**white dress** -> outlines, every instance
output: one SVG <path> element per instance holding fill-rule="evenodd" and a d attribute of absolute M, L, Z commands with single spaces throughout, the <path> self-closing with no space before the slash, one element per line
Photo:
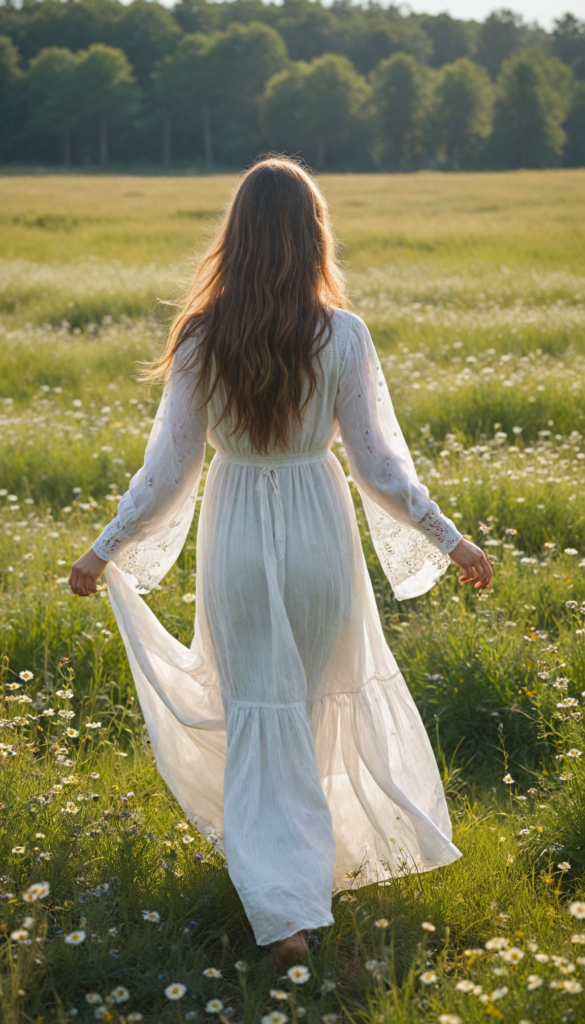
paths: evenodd
<path fill-rule="evenodd" d="M 203 409 L 194 393 L 194 372 L 181 369 L 196 340 L 187 339 L 175 359 L 175 372 L 165 389 L 141 469 L 133 478 L 115 517 L 92 547 L 109 564 L 106 571 L 109 596 L 125 644 L 158 768 L 190 820 L 226 854 L 228 869 L 261 946 L 303 929 L 332 924 L 331 891 L 449 864 L 461 855 L 452 843 L 449 816 L 435 759 L 420 716 L 383 636 L 345 474 L 329 446 L 341 434 L 353 478 L 360 490 L 377 553 L 398 599 L 424 594 L 448 567 L 448 554 L 462 537 L 418 482 L 366 324 L 352 313 L 335 310 L 331 338 L 320 356 L 323 375 L 290 450 L 260 457 L 222 421 L 219 393 Z M 195 635 L 190 649 L 171 636 L 140 596 L 156 585 L 176 560 L 192 523 L 207 441 L 216 449 L 207 477 L 198 526 Z"/>

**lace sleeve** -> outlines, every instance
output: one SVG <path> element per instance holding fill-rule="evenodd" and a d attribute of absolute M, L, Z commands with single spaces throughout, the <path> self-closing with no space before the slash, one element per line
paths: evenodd
<path fill-rule="evenodd" d="M 117 515 L 106 527 L 93 545 L 93 549 L 103 560 L 114 560 L 120 569 L 130 576 L 140 592 L 148 592 L 168 571 L 180 552 L 192 521 L 205 452 L 207 429 L 207 409 L 198 399 L 196 392 L 196 374 L 192 339 L 187 339 L 181 346 L 175 358 L 172 375 L 165 388 L 145 453 L 144 465 L 131 480 L 128 490 L 121 499 Z"/>
<path fill-rule="evenodd" d="M 448 555 L 462 537 L 459 531 L 431 500 L 427 489 L 418 479 L 412 459 L 395 415 L 385 379 L 367 327 L 358 316 L 346 314 L 350 322 L 342 353 L 336 407 L 336 414 L 353 477 L 360 491 L 375 547 L 385 572 L 398 599 L 416 596 L 429 590 L 450 564 Z"/>

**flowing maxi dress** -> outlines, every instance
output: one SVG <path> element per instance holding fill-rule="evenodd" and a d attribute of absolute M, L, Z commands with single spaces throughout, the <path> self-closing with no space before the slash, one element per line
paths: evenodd
<path fill-rule="evenodd" d="M 446 865 L 458 858 L 437 765 L 421 718 L 383 635 L 346 477 L 330 447 L 340 433 L 352 475 L 359 489 L 378 556 L 398 600 L 428 592 L 449 564 L 448 554 L 462 537 L 418 481 L 367 327 L 355 314 L 335 309 L 330 339 L 319 356 L 323 374 L 289 450 L 260 455 L 252 451 L 245 435 L 238 440 L 221 417 L 221 397 L 217 392 L 205 408 L 194 394 L 195 370 L 186 366 L 196 355 L 196 338 L 186 339 L 175 358 L 174 373 L 165 388 L 141 468 L 120 501 L 118 514 L 93 545 L 97 555 L 110 561 L 105 572 L 110 600 L 123 638 L 158 769 L 190 820 L 222 853 L 260 946 L 282 939 L 301 929 L 330 925 L 332 891 Z M 179 555 L 192 521 L 208 441 L 214 448 L 198 522 L 195 634 L 189 649 L 168 633 L 142 598 L 164 576 Z"/>

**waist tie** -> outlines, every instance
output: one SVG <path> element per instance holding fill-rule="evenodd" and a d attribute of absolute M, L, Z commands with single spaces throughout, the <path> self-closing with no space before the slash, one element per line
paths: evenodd
<path fill-rule="evenodd" d="M 282 598 L 284 594 L 284 580 L 286 537 L 285 517 L 277 470 L 273 467 L 265 466 L 261 469 L 256 486 L 256 490 L 260 496 L 260 509 L 262 538 L 265 566 L 269 584 L 275 582 Z M 274 508 L 274 521 L 272 520 L 270 504 L 270 492 L 272 493 Z"/>
<path fill-rule="evenodd" d="M 287 466 L 310 462 L 323 461 L 330 453 L 329 447 L 313 451 L 298 453 L 289 455 L 285 454 L 275 455 L 263 455 L 254 453 L 246 454 L 227 453 L 217 449 L 214 457 L 227 462 L 239 465 L 250 466 L 287 468 Z"/>

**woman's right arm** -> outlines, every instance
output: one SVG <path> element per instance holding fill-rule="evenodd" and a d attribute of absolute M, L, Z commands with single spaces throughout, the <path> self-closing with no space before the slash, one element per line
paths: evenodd
<path fill-rule="evenodd" d="M 357 317 L 353 316 L 348 341 L 342 363 L 335 409 L 352 476 L 362 492 L 393 519 L 426 536 L 431 543 L 463 569 L 460 581 L 472 583 L 476 586 L 486 586 L 492 578 L 492 568 L 480 548 L 464 539 L 451 520 L 447 518 L 430 498 L 428 489 L 419 481 L 399 426 L 394 415 L 375 349 L 366 325 Z M 385 414 L 389 421 L 384 432 L 379 419 Z"/>

